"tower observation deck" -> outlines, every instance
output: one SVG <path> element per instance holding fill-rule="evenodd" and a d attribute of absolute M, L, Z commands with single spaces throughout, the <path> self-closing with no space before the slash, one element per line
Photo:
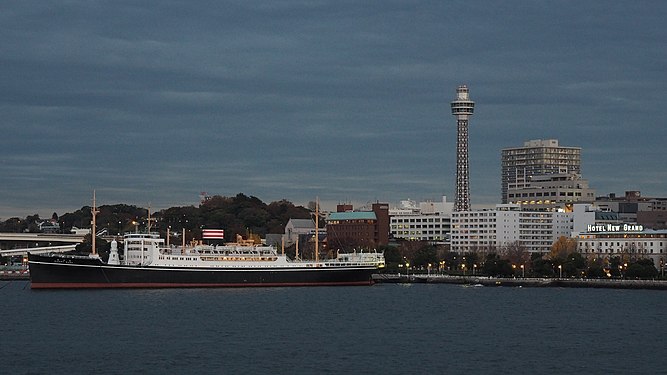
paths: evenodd
<path fill-rule="evenodd" d="M 469 91 L 466 85 L 461 85 L 456 90 L 457 96 L 455 101 L 451 102 L 452 115 L 456 116 L 457 120 L 457 154 L 456 177 L 456 184 L 455 211 L 466 211 L 470 210 L 469 166 L 468 143 L 468 122 L 469 116 L 473 115 L 474 107 L 474 102 L 469 99 Z"/>

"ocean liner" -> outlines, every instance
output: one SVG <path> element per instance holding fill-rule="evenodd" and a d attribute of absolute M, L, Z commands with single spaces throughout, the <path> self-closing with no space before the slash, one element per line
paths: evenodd
<path fill-rule="evenodd" d="M 117 242 L 112 240 L 109 261 L 104 263 L 99 255 L 82 256 L 59 254 L 42 255 L 28 254 L 31 283 L 31 288 L 133 288 L 200 287 L 277 286 L 341 285 L 372 285 L 372 274 L 385 265 L 383 254 L 372 252 L 362 252 L 347 254 L 340 254 L 334 259 L 318 261 L 291 261 L 283 254 L 279 254 L 274 247 L 250 244 L 244 241 L 220 246 L 198 245 L 185 247 L 165 246 L 164 240 L 156 234 L 131 233 L 124 236 L 125 254 L 123 261 L 119 259 Z"/>
<path fill-rule="evenodd" d="M 28 254 L 31 288 L 36 289 L 63 288 L 138 288 L 281 286 L 372 285 L 372 274 L 384 266 L 384 255 L 376 252 L 357 252 L 337 255 L 336 259 L 302 261 L 288 259 L 284 252 L 279 254 L 275 247 L 254 244 L 252 240 L 243 240 L 239 235 L 235 243 L 215 246 L 197 243 L 179 246 L 170 245 L 156 233 L 150 233 L 150 225 L 147 233 L 129 233 L 124 236 L 124 258 L 120 259 L 117 241 L 112 241 L 108 261 L 104 262 L 100 256 L 94 252 L 88 256 L 59 254 L 38 255 Z M 95 233 L 95 207 L 93 203 L 93 233 Z"/>

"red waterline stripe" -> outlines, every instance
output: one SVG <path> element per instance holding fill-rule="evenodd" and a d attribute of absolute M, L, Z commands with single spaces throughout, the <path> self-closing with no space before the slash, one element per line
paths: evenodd
<path fill-rule="evenodd" d="M 367 286 L 375 283 L 372 281 L 356 281 L 354 282 L 338 282 L 298 283 L 233 283 L 209 284 L 187 283 L 31 283 L 31 289 L 82 289 L 105 288 L 201 288 L 224 287 L 283 287 L 290 286 L 294 287 L 307 286 Z"/>

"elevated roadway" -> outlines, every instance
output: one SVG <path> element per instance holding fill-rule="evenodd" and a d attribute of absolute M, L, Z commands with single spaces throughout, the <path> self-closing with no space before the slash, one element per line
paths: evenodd
<path fill-rule="evenodd" d="M 82 243 L 84 239 L 84 235 L 70 234 L 59 234 L 37 233 L 0 233 L 0 241 L 17 241 L 62 243 Z"/>
<path fill-rule="evenodd" d="M 51 246 L 41 247 L 25 248 L 6 250 L 0 250 L 0 256 L 25 256 L 28 252 L 36 254 L 50 253 L 67 252 L 75 250 L 76 245 L 65 245 L 61 246 Z"/>

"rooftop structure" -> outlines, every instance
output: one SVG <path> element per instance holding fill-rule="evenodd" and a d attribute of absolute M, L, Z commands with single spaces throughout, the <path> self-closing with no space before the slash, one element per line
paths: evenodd
<path fill-rule="evenodd" d="M 620 218 L 625 222 L 636 222 L 643 225 L 648 228 L 659 229 L 667 229 L 667 198 L 661 197 L 646 197 L 642 196 L 640 191 L 626 191 L 624 196 L 618 196 L 612 193 L 606 196 L 597 197 L 595 202 L 597 206 L 609 211 L 617 212 Z"/>
<path fill-rule="evenodd" d="M 595 190 L 591 189 L 587 180 L 581 178 L 581 175 L 574 173 L 539 175 L 527 178 L 527 181 L 519 183 L 509 183 L 507 194 L 508 203 L 512 203 L 521 204 L 525 209 L 544 210 L 564 209 L 571 212 L 573 203 L 591 203 L 595 201 Z"/>

